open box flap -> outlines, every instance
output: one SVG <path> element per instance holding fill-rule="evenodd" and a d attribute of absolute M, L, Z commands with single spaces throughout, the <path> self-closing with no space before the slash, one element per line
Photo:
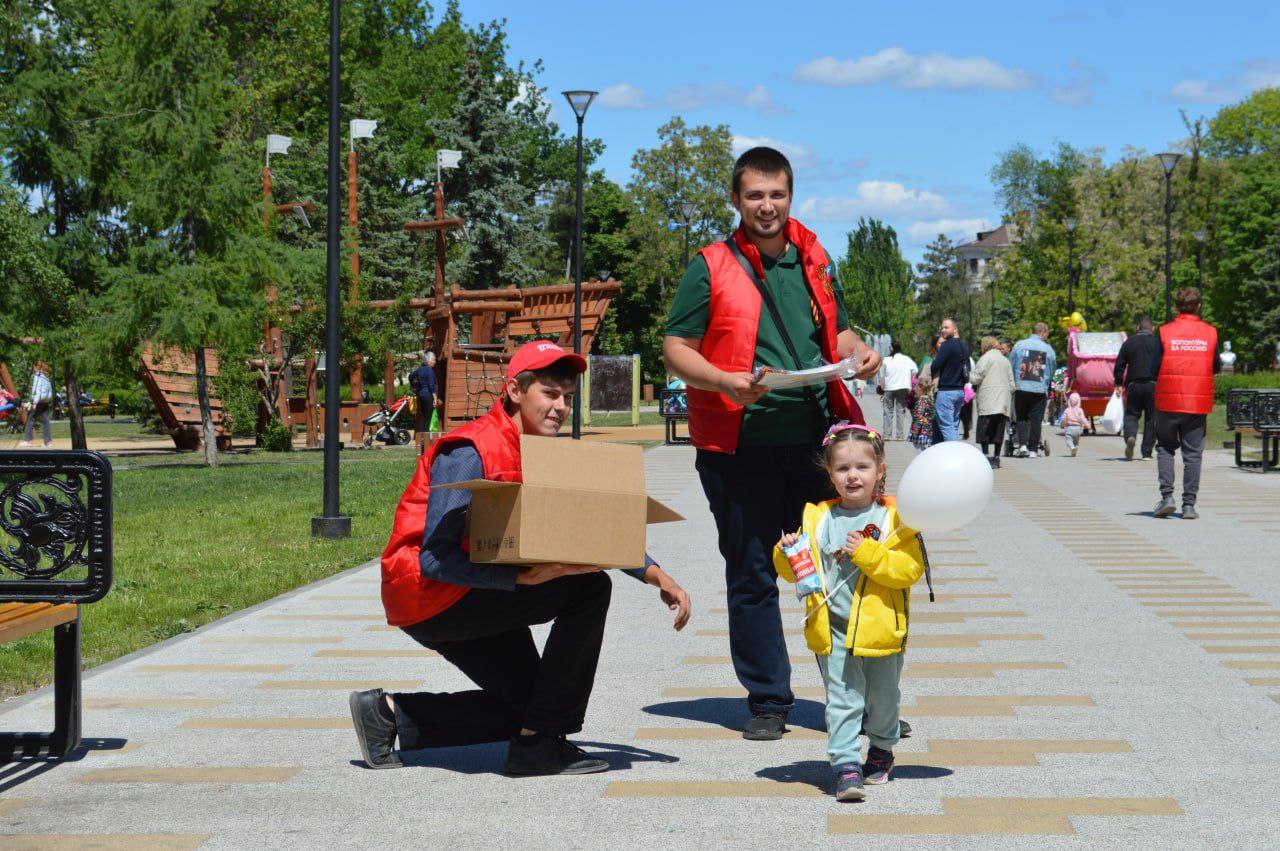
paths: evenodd
<path fill-rule="evenodd" d="M 473 479 L 467 481 L 437 485 L 431 485 L 432 489 L 444 490 L 449 489 L 463 489 L 475 491 L 489 490 L 503 488 L 519 488 L 521 483 L 513 482 L 502 482 L 483 479 Z"/>
<path fill-rule="evenodd" d="M 523 483 L 584 491 L 602 491 L 643 495 L 645 490 L 643 451 L 639 446 L 599 442 L 586 442 L 527 435 L 521 435 L 521 467 Z"/>
<path fill-rule="evenodd" d="M 646 524 L 651 524 L 680 521 L 685 519 L 685 518 L 652 497 L 647 497 L 647 509 Z"/>

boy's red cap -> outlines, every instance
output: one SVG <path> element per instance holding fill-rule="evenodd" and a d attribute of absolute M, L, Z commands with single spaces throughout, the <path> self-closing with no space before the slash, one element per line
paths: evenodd
<path fill-rule="evenodd" d="M 579 375 L 587 370 L 587 362 L 582 356 L 566 351 L 558 345 L 549 341 L 534 341 L 521 346 L 513 356 L 507 370 L 506 380 L 512 380 L 522 372 L 541 370 L 561 361 L 569 361 Z"/>

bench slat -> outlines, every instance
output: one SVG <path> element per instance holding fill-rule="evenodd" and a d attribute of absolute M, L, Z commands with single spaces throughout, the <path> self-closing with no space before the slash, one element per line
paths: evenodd
<path fill-rule="evenodd" d="M 15 619 L 19 619 L 35 613 L 40 610 L 51 608 L 54 604 L 47 602 L 28 603 L 14 602 L 0 606 L 0 624 Z"/>
<path fill-rule="evenodd" d="M 12 642 L 28 636 L 75 620 L 79 607 L 75 604 L 54 605 L 40 603 L 23 605 L 28 611 L 19 613 L 0 622 L 0 644 Z"/>

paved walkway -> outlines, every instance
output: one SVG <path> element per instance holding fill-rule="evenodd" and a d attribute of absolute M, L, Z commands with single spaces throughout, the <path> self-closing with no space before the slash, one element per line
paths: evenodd
<path fill-rule="evenodd" d="M 803 648 L 795 599 L 784 595 L 800 699 L 785 741 L 741 741 L 744 705 L 727 657 L 722 571 L 689 448 L 664 446 L 647 453 L 650 490 L 690 519 L 653 530 L 651 551 L 694 595 L 695 617 L 681 635 L 651 589 L 620 576 L 584 745 L 608 758 L 615 770 L 589 777 L 515 780 L 500 776 L 503 746 L 410 753 L 403 771 L 363 770 L 345 704 L 348 690 L 367 687 L 453 689 L 466 683 L 449 665 L 382 625 L 374 562 L 95 671 L 85 682 L 87 751 L 77 760 L 0 768 L 0 846 L 111 847 L 152 848 L 480 846 L 591 847 L 826 846 L 841 840 L 904 848 L 924 841 L 964 848 L 1091 845 L 1264 847 L 1273 841 L 1280 782 L 1280 577 L 1274 569 L 1280 537 L 1280 477 L 1235 472 L 1217 452 L 1204 473 L 1201 521 L 1155 520 L 1148 514 L 1156 499 L 1153 464 L 1120 461 L 1118 438 L 1091 438 L 1079 456 L 1007 461 L 988 512 L 968 530 L 930 538 L 938 601 L 917 591 L 902 702 L 916 733 L 901 744 L 894 783 L 870 789 L 864 805 L 836 804 L 830 796 L 816 665 Z M 4 729 L 39 729 L 49 724 L 48 693 L 6 704 L 0 723 Z M 889 451 L 895 479 L 912 454 L 902 443 Z"/>

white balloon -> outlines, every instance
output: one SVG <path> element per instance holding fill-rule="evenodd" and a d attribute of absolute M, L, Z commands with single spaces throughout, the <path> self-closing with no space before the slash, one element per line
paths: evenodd
<path fill-rule="evenodd" d="M 938 532 L 954 530 L 969 524 L 983 512 L 993 491 L 993 472 L 984 454 L 974 445 L 960 441 L 947 441 L 932 446 L 917 456 L 908 466 L 902 475 L 897 494 L 897 507 L 904 524 L 920 532 Z"/>

